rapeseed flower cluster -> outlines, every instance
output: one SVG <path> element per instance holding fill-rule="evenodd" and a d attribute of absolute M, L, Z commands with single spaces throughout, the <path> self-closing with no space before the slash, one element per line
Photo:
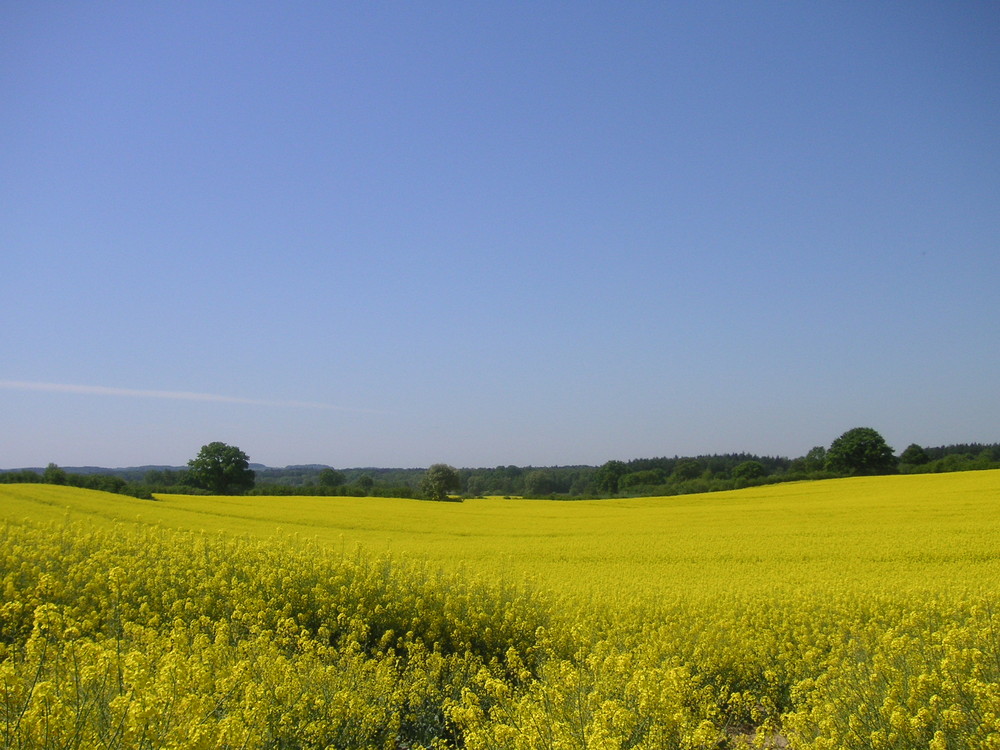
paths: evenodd
<path fill-rule="evenodd" d="M 79 525 L 6 524 L 0 527 L 0 579 L 5 594 L 0 619 L 0 746 L 11 748 L 101 747 L 132 748 L 303 747 L 380 748 L 454 746 L 455 730 L 444 714 L 477 670 L 488 664 L 500 668 L 493 654 L 516 653 L 535 659 L 535 633 L 549 623 L 547 610 L 532 591 L 462 581 L 421 564 L 362 554 L 333 555 L 323 549 L 151 529 L 94 529 Z"/>
<path fill-rule="evenodd" d="M 843 480 L 676 499 L 560 503 L 490 500 L 453 504 L 358 504 L 266 506 L 267 499 L 198 498 L 205 513 L 230 517 L 228 530 L 184 528 L 183 501 L 152 503 L 65 488 L 9 485 L 0 499 L 0 747 L 19 748 L 304 748 L 625 750 L 792 747 L 796 750 L 1000 748 L 1000 612 L 997 608 L 1000 537 L 1000 471 L 959 475 Z M 378 551 L 371 534 L 405 536 L 406 526 L 425 546 L 423 555 L 396 543 Z M 274 531 L 275 522 L 295 517 L 293 533 Z M 377 515 L 398 508 L 402 522 Z M 335 521 L 319 521 L 333 507 Z M 302 537 L 311 522 L 318 533 Z"/>

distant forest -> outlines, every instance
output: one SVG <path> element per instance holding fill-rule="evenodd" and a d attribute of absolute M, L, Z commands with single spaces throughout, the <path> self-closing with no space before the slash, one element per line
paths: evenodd
<path fill-rule="evenodd" d="M 673 495 L 724 490 L 789 481 L 832 478 L 846 474 L 831 469 L 826 447 L 815 447 L 802 457 L 793 459 L 741 453 L 614 460 L 599 466 L 505 466 L 457 469 L 459 480 L 457 491 L 463 498 L 491 495 L 533 498 L 568 499 Z M 255 474 L 255 486 L 246 494 L 419 497 L 426 468 L 335 468 L 323 465 L 308 465 L 279 468 L 250 464 Z M 149 498 L 155 493 L 206 494 L 189 483 L 187 467 L 152 466 L 115 469 L 92 467 L 61 468 L 52 463 L 46 468 L 0 470 L 0 482 L 42 482 L 75 486 Z M 971 443 L 926 448 L 913 444 L 893 459 L 892 473 L 927 473 L 1000 468 L 1000 443 L 988 444 Z"/>

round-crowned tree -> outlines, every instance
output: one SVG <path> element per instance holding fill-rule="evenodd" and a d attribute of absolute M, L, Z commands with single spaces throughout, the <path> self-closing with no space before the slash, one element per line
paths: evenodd
<path fill-rule="evenodd" d="M 202 447 L 196 458 L 189 461 L 188 481 L 194 486 L 207 490 L 212 493 L 223 495 L 234 495 L 243 493 L 253 488 L 255 483 L 255 473 L 250 469 L 248 456 L 239 448 L 220 442 L 212 442 Z"/>
<path fill-rule="evenodd" d="M 448 465 L 439 463 L 429 467 L 421 482 L 421 491 L 427 499 L 439 501 L 448 500 L 449 492 L 459 490 L 461 485 L 460 478 L 457 469 Z"/>
<path fill-rule="evenodd" d="M 899 458 L 899 463 L 917 466 L 929 463 L 930 459 L 924 448 L 918 444 L 912 443 L 902 453 Z"/>
<path fill-rule="evenodd" d="M 747 481 L 760 478 L 766 475 L 766 468 L 760 461 L 754 460 L 747 460 L 735 466 L 732 471 L 733 478 Z"/>
<path fill-rule="evenodd" d="M 876 475 L 893 473 L 898 469 L 893 450 L 876 430 L 866 427 L 859 427 L 849 430 L 833 441 L 826 455 L 826 465 L 828 470 L 841 474 L 854 476 L 865 475 Z"/>

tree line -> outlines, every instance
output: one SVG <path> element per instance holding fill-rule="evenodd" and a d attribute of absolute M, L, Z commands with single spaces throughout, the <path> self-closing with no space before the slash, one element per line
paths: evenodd
<path fill-rule="evenodd" d="M 0 471 L 0 482 L 45 482 L 107 491 L 150 499 L 154 493 L 362 496 L 381 496 L 443 500 L 490 495 L 561 499 L 671 495 L 726 490 L 779 482 L 879 474 L 942 472 L 1000 468 L 1000 443 L 988 444 L 973 443 L 934 447 L 911 444 L 897 456 L 878 432 L 865 426 L 846 431 L 828 447 L 817 446 L 795 459 L 739 453 L 610 460 L 599 466 L 582 465 L 541 467 L 508 465 L 489 468 L 457 468 L 441 463 L 426 469 L 372 468 L 337 469 L 317 465 L 276 468 L 251 468 L 248 456 L 237 447 L 218 442 L 206 444 L 185 468 L 151 468 L 139 473 L 134 469 L 69 472 L 51 463 L 41 472 L 32 469 Z"/>

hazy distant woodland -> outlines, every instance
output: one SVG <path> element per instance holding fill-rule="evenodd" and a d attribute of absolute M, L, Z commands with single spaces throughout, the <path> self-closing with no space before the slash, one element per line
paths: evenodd
<path fill-rule="evenodd" d="M 763 484 L 845 476 L 851 473 L 831 466 L 828 447 L 817 446 L 795 459 L 741 453 L 611 460 L 600 466 L 500 466 L 489 468 L 459 468 L 456 494 L 466 497 L 494 495 L 560 499 L 642 496 L 662 496 L 726 490 Z M 320 464 L 296 465 L 278 468 L 249 463 L 256 481 L 248 494 L 419 497 L 426 468 L 389 468 L 367 467 L 337 469 Z M 190 482 L 188 467 L 150 466 L 109 469 L 98 467 L 59 467 L 52 464 L 45 468 L 0 470 L 0 482 L 49 482 L 103 490 L 147 498 L 156 492 L 206 493 Z M 1000 443 L 987 444 L 971 443 L 926 448 L 912 444 L 892 458 L 891 466 L 873 473 L 929 473 L 1000 468 Z"/>

